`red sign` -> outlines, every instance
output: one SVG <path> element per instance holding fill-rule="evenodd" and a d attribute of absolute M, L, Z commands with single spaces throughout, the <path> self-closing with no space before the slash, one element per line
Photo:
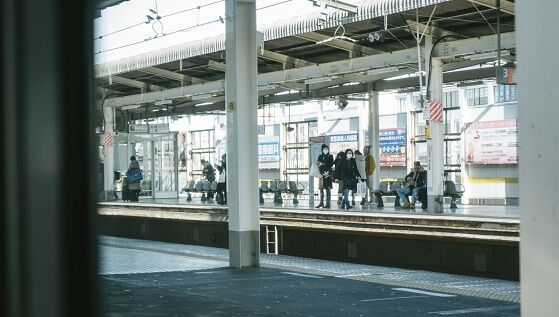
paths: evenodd
<path fill-rule="evenodd" d="M 111 134 L 109 133 L 105 133 L 104 136 L 104 144 L 107 146 L 112 146 L 113 144 L 113 139 Z"/>
<path fill-rule="evenodd" d="M 442 102 L 438 101 L 436 102 L 431 102 L 429 106 L 429 110 L 430 118 L 431 121 L 438 122 L 442 121 L 443 115 L 443 109 Z"/>

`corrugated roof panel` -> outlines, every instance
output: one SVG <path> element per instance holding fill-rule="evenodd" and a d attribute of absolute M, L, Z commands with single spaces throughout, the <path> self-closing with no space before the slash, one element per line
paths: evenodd
<path fill-rule="evenodd" d="M 295 17 L 288 20 L 275 23 L 269 26 L 264 26 L 261 31 L 264 35 L 264 41 L 268 41 L 300 34 L 336 27 L 342 20 L 344 24 L 362 21 L 372 18 L 407 11 L 418 8 L 430 6 L 451 1 L 452 0 L 369 0 L 359 6 L 357 14 L 353 14 L 343 11 L 337 11 L 331 20 L 325 22 L 320 20 L 320 13 L 315 13 L 305 16 Z M 101 64 L 95 65 L 95 77 L 103 77 L 171 62 L 225 50 L 225 35 L 221 35 L 210 38 L 185 43 L 143 54 Z"/>

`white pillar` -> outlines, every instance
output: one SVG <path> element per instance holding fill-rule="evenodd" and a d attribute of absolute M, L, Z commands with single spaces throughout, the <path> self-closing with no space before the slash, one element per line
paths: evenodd
<path fill-rule="evenodd" d="M 226 97 L 227 119 L 227 180 L 229 215 L 229 260 L 230 266 L 239 268 L 251 266 L 259 266 L 260 241 L 259 218 L 257 135 L 257 79 L 256 16 L 255 0 L 226 0 Z"/>
<path fill-rule="evenodd" d="M 554 53 L 559 51 L 559 44 L 557 40 L 557 32 L 554 27 L 559 9 L 559 2 L 555 0 L 539 1 L 537 5 L 530 1 L 516 1 L 517 40 L 519 87 L 519 105 L 518 109 L 519 119 L 519 177 L 521 221 L 520 231 L 521 241 L 520 247 L 521 269 L 521 316 L 554 316 L 559 310 L 559 276 L 557 269 L 559 262 L 559 195 L 557 195 L 557 162 L 559 162 L 559 148 L 557 144 L 557 119 L 559 115 L 557 104 L 559 97 L 559 77 L 557 73 L 559 61 Z"/>
<path fill-rule="evenodd" d="M 379 91 L 372 91 L 372 85 L 369 91 L 368 112 L 368 130 L 369 144 L 371 148 L 371 153 L 375 160 L 376 164 L 376 168 L 373 174 L 373 188 L 377 189 L 380 179 L 379 175 L 380 171 L 380 160 L 379 137 Z M 373 197 L 368 197 L 370 201 Z"/>
<path fill-rule="evenodd" d="M 442 197 L 443 191 L 444 169 L 444 126 L 442 122 L 436 122 L 430 121 L 431 138 L 427 139 L 428 163 L 428 186 L 427 191 L 428 199 L 428 208 L 429 212 L 442 213 L 443 211 Z M 430 101 L 442 101 L 443 72 L 442 67 L 442 62 L 440 58 L 434 58 L 429 62 L 429 57 L 432 46 L 432 35 L 426 35 L 425 53 L 427 74 L 428 79 L 430 75 Z M 429 114 L 429 108 L 424 108 L 425 114 Z M 429 72 L 430 63 L 432 64 Z"/>
<path fill-rule="evenodd" d="M 113 145 L 104 145 L 104 197 L 106 200 L 110 200 L 114 199 L 113 193 L 114 187 L 114 161 L 115 157 L 114 152 L 114 139 L 113 141 Z M 105 122 L 104 133 L 114 136 L 114 112 L 112 107 L 104 107 L 103 110 L 104 118 Z"/>

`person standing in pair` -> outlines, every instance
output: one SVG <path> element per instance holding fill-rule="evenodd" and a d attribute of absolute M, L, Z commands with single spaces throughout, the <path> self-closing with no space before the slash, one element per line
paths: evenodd
<path fill-rule="evenodd" d="M 342 204 L 343 196 L 343 181 L 338 178 L 338 175 L 339 165 L 345 155 L 343 151 L 339 151 L 341 152 L 337 153 L 336 157 L 333 163 L 334 169 L 334 177 L 336 181 L 338 184 L 338 199 L 337 203 L 338 205 Z"/>
<path fill-rule="evenodd" d="M 337 166 L 337 179 L 343 181 L 343 196 L 342 209 L 350 209 L 353 207 L 349 204 L 348 195 L 350 190 L 355 192 L 356 188 L 356 180 L 361 178 L 354 159 L 353 156 L 353 152 L 351 149 L 347 149 L 344 154 L 343 158 L 340 159 L 339 168 Z"/>
<path fill-rule="evenodd" d="M 366 163 L 365 167 L 367 186 L 368 188 L 367 193 L 370 198 L 370 203 L 373 204 L 374 191 L 373 176 L 373 171 L 374 173 L 376 167 L 376 163 L 374 158 L 372 154 L 370 152 L 370 146 L 365 146 L 364 151 L 365 159 L 365 163 Z"/>
<path fill-rule="evenodd" d="M 334 163 L 333 156 L 329 152 L 329 148 L 326 144 L 322 144 L 322 154 L 320 154 L 317 160 L 317 164 L 319 168 L 320 173 L 322 174 L 322 178 L 319 179 L 320 201 L 320 204 L 315 207 L 318 208 L 331 208 L 331 203 L 332 175 L 332 167 Z M 324 192 L 326 192 L 326 204 L 324 204 Z"/>
<path fill-rule="evenodd" d="M 361 182 L 365 182 L 366 181 L 365 177 L 366 173 L 366 159 L 364 155 L 358 150 L 356 150 L 355 153 L 355 158 L 357 169 L 359 173 Z M 365 205 L 366 201 L 366 197 L 364 196 L 361 201 L 361 205 Z M 354 201 L 355 193 L 353 196 L 352 205 L 355 205 L 355 199 Z"/>

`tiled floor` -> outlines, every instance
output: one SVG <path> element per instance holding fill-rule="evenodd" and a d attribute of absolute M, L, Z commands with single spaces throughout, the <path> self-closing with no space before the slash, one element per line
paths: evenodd
<path fill-rule="evenodd" d="M 409 287 L 431 291 L 470 296 L 514 302 L 520 302 L 520 288 L 517 282 L 484 278 L 385 267 L 347 263 L 279 255 L 261 254 L 261 263 L 263 267 L 279 269 L 320 276 L 331 277 L 403 287 Z M 228 250 L 224 249 L 190 245 L 176 244 L 153 241 L 129 239 L 104 236 L 100 238 L 101 252 L 100 275 L 107 275 L 183 271 L 189 271 L 215 269 L 228 267 Z"/>

